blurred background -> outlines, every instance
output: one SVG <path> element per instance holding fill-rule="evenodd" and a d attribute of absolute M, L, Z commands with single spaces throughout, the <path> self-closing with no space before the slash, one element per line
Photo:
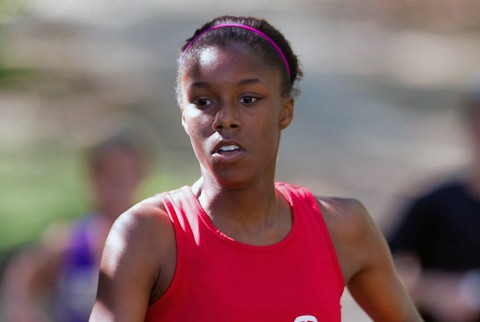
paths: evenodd
<path fill-rule="evenodd" d="M 387 232 L 395 222 L 399 207 L 405 200 L 443 176 L 463 167 L 469 159 L 469 148 L 458 118 L 461 94 L 480 67 L 480 2 L 473 0 L 249 0 L 231 3 L 219 0 L 187 1 L 63 0 L 0 0 L 0 262 L 2 266 L 17 249 L 38 239 L 49 224 L 58 220 L 73 219 L 88 210 L 88 192 L 82 155 L 83 149 L 119 128 L 126 126 L 146 138 L 155 160 L 148 177 L 138 191 L 138 200 L 164 190 L 192 183 L 198 176 L 197 164 L 181 125 L 174 92 L 176 58 L 183 43 L 202 23 L 220 14 L 249 15 L 264 17 L 280 29 L 291 42 L 305 68 L 305 78 L 300 84 L 301 94 L 297 100 L 294 124 L 284 133 L 279 159 L 278 179 L 308 186 L 317 194 L 347 196 L 361 199 L 377 223 Z M 369 321 L 345 295 L 344 321 Z"/>

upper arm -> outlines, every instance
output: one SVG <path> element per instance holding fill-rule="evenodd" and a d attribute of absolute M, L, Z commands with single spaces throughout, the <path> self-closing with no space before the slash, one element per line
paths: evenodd
<path fill-rule="evenodd" d="M 344 276 L 345 283 L 353 297 L 362 308 L 376 321 L 400 322 L 421 321 L 421 320 L 394 268 L 388 246 L 383 235 L 368 214 L 362 204 L 354 200 L 345 200 L 336 199 L 321 201 L 325 219 L 331 235 Z"/>
<path fill-rule="evenodd" d="M 168 251 L 173 232 L 167 216 L 158 208 L 147 204 L 135 207 L 119 217 L 113 226 L 107 239 L 101 261 L 99 283 L 96 301 L 89 321 L 144 321 L 145 315 L 151 296 L 152 291 L 157 282 Z"/>

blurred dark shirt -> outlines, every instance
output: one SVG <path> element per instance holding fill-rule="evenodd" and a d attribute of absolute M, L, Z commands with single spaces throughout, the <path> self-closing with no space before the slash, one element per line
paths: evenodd
<path fill-rule="evenodd" d="M 447 183 L 420 197 L 413 202 L 403 217 L 399 225 L 389 240 L 390 247 L 393 253 L 402 252 L 408 252 L 417 256 L 423 268 L 432 269 L 441 269 L 451 271 L 460 271 L 480 268 L 480 200 L 476 199 L 468 192 L 465 184 L 459 181 L 455 181 Z"/>

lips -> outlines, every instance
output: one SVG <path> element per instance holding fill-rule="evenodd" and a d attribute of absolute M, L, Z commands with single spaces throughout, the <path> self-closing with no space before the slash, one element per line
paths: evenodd
<path fill-rule="evenodd" d="M 241 145 L 235 142 L 230 142 L 222 141 L 217 144 L 213 150 L 212 155 L 217 161 L 222 161 L 224 162 L 229 161 L 233 161 L 239 157 L 242 153 L 244 149 Z"/>
<path fill-rule="evenodd" d="M 232 144 L 233 145 L 221 146 L 217 151 L 217 153 L 226 153 L 238 150 L 240 150 L 240 147 L 238 145 Z"/>

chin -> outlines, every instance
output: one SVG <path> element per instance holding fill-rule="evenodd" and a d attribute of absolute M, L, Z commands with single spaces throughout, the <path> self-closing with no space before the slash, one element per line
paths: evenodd
<path fill-rule="evenodd" d="M 244 175 L 241 175 L 223 174 L 221 175 L 215 175 L 213 176 L 214 180 L 218 183 L 219 186 L 225 189 L 231 189 L 233 190 L 244 189 L 250 186 L 251 185 L 253 180 Z"/>

